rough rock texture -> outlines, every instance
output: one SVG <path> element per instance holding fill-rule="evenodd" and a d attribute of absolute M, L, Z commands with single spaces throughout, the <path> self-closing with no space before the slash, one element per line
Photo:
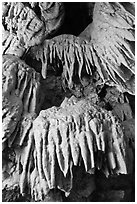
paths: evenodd
<path fill-rule="evenodd" d="M 3 74 L 2 78 L 3 82 L 3 95 L 7 97 L 8 97 L 13 94 L 14 94 L 18 97 L 19 97 L 23 104 L 23 111 L 24 113 L 29 112 L 34 112 L 38 113 L 39 112 L 41 99 L 40 94 L 40 81 L 41 77 L 39 73 L 37 73 L 34 69 L 30 67 L 17 57 L 16 57 L 12 55 L 4 55 L 3 58 Z M 39 95 L 39 99 L 38 97 Z"/>
<path fill-rule="evenodd" d="M 53 65 L 53 67 L 57 69 L 61 66 L 63 67 L 63 78 L 68 87 L 72 87 L 75 82 L 73 77 L 76 76 L 80 83 L 82 77 L 85 73 L 90 76 L 94 77 L 94 73 L 96 69 L 102 80 L 101 84 L 107 84 L 113 86 L 117 86 L 122 92 L 126 91 L 134 95 L 135 81 L 134 59 L 135 49 L 134 51 L 135 36 L 134 19 L 135 21 L 134 13 L 128 11 L 124 5 L 117 3 L 110 3 L 100 2 L 95 4 L 93 12 L 93 21 L 78 37 L 71 35 L 61 35 L 56 37 L 51 40 L 47 40 L 41 45 L 35 48 L 32 52 L 34 52 L 37 59 L 41 59 L 42 65 L 42 73 L 43 77 L 46 77 L 49 64 Z M 132 2 L 130 6 L 133 6 Z"/>
<path fill-rule="evenodd" d="M 32 3 L 13 2 L 7 3 L 3 3 L 3 13 L 2 17 L 3 25 L 3 54 L 13 54 L 18 56 L 21 57 L 30 47 L 41 43 L 43 39 L 50 36 L 51 35 L 61 26 L 64 14 L 63 4 L 61 3 L 55 2 L 30 2 Z"/>
<path fill-rule="evenodd" d="M 3 187 L 7 186 L 8 187 L 14 186 L 19 184 L 20 178 L 20 174 L 26 170 L 27 161 L 29 156 L 32 137 L 32 122 L 36 117 L 39 111 L 41 104 L 42 94 L 40 94 L 40 74 L 35 72 L 35 70 L 27 65 L 21 60 L 17 57 L 10 55 L 3 55 L 3 77 L 2 75 L 3 82 L 3 102 L 2 106 L 3 110 L 2 120 L 3 124 L 3 133 L 2 137 L 3 153 L 3 165 Z M 14 152 L 14 158 L 11 160 L 10 152 Z M 29 145 L 28 139 L 30 139 L 30 143 Z M 9 154 L 6 153 L 9 149 Z M 26 157 L 24 159 L 24 152 L 25 154 Z"/>
<path fill-rule="evenodd" d="M 42 181 L 45 177 L 49 187 L 51 189 L 56 187 L 68 193 L 69 193 L 72 188 L 72 182 L 73 178 L 72 169 L 73 165 L 76 166 L 81 165 L 82 160 L 83 160 L 85 171 L 93 175 L 96 169 L 101 169 L 107 176 L 114 173 L 117 174 L 126 174 L 127 170 L 125 160 L 125 142 L 123 137 L 123 133 L 120 125 L 116 119 L 111 112 L 108 112 L 98 107 L 92 103 L 92 101 L 81 100 L 77 102 L 77 98 L 73 98 L 67 99 L 62 103 L 60 108 L 53 107 L 45 111 L 41 111 L 40 114 L 34 122 L 33 129 L 34 133 L 34 137 L 36 148 L 36 154 L 39 177 L 40 177 Z M 56 177 L 58 171 L 61 172 L 60 177 L 58 176 Z M 66 180 L 66 184 L 62 180 Z M 48 159 L 49 163 L 46 162 Z M 90 191 L 89 195 L 92 193 Z"/>
<path fill-rule="evenodd" d="M 86 202 L 131 201 L 135 201 L 135 92 L 134 88 L 135 68 L 135 4 L 131 2 L 64 2 L 4 2 L 2 6 L 3 46 L 2 81 L 2 129 L 2 170 L 3 174 L 2 183 L 3 201 L 13 202 L 32 201 Z"/>

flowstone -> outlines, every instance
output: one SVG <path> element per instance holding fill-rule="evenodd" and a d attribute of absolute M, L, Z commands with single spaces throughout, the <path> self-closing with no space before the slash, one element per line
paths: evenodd
<path fill-rule="evenodd" d="M 131 2 L 78 2 L 74 3 L 54 2 L 3 2 L 2 7 L 2 45 L 3 49 L 2 76 L 2 168 L 3 177 L 2 182 L 3 201 L 14 202 L 28 201 L 61 202 L 85 202 L 134 201 L 135 177 L 135 88 L 135 4 Z"/>

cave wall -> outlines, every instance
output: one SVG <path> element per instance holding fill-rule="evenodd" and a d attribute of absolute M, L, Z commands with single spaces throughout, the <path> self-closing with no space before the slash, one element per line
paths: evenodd
<path fill-rule="evenodd" d="M 129 81 L 127 74 L 127 69 L 123 68 L 123 75 L 125 78 L 125 84 L 119 80 L 123 89 L 120 89 L 112 83 L 105 84 L 102 79 L 94 63 L 91 67 L 93 74 L 89 75 L 85 69 L 85 63 L 81 70 L 81 79 L 78 75 L 78 71 L 81 64 L 75 61 L 74 74 L 72 78 L 73 86 L 66 79 L 69 73 L 65 73 L 66 66 L 64 59 L 60 59 L 55 50 L 55 56 L 50 55 L 48 49 L 54 49 L 54 42 L 62 47 L 65 45 L 82 43 L 82 50 L 86 49 L 82 40 L 89 39 L 89 34 L 88 25 L 93 22 L 93 12 L 95 3 L 85 2 L 77 2 L 53 3 L 45 5 L 31 2 L 27 3 L 13 3 L 3 3 L 3 14 L 2 21 L 4 29 L 3 34 L 3 96 L 3 122 L 4 126 L 3 133 L 3 181 L 2 200 L 8 202 L 22 202 L 41 201 L 48 202 L 52 201 L 69 202 L 118 202 L 135 202 L 135 181 L 134 177 L 135 169 L 135 149 L 134 145 L 135 107 L 135 97 L 131 90 L 133 85 L 132 80 Z M 110 176 L 106 177 L 100 168 L 96 168 L 94 174 L 90 174 L 86 172 L 83 160 L 81 161 L 80 166 L 72 166 L 72 171 L 74 179 L 71 184 L 68 176 L 66 181 L 60 172 L 59 174 L 62 188 L 66 190 L 68 186 L 73 186 L 67 197 L 65 192 L 55 187 L 49 191 L 47 182 L 41 180 L 38 169 L 34 162 L 38 160 L 35 148 L 37 145 L 36 137 L 32 127 L 36 124 L 35 131 L 37 128 L 37 124 L 44 128 L 45 127 L 44 118 L 52 124 L 53 115 L 50 119 L 46 114 L 54 112 L 54 106 L 59 112 L 65 104 L 73 105 L 84 100 L 90 101 L 94 106 L 99 108 L 101 115 L 104 110 L 109 114 L 111 112 L 118 121 L 125 137 L 126 146 L 125 150 L 126 154 L 125 160 L 127 164 L 129 173 L 116 175 L 114 171 L 109 169 Z M 132 4 L 125 3 L 123 8 L 129 11 L 132 19 L 132 15 L 134 9 Z M 28 26 L 23 31 L 20 19 L 24 22 L 28 21 Z M 103 157 L 102 157 L 99 151 L 95 157 L 99 158 L 99 165 Z M 17 16 L 19 23 L 17 23 L 14 14 L 20 12 Z M 77 99 L 69 103 L 71 97 Z M 132 43 L 133 36 L 128 35 Z M 86 52 L 82 51 L 82 55 L 86 57 Z M 43 194 L 36 196 L 37 192 L 42 192 Z M 133 72 L 128 74 L 133 79 Z M 30 182 L 29 181 L 33 171 L 34 173 Z M 125 86 L 126 82 L 132 86 Z M 129 33 L 125 32 L 126 38 Z M 49 46 L 53 40 L 52 47 Z M 31 188 L 36 190 L 31 192 Z M 43 138 L 39 144 L 44 140 L 44 135 Z M 41 55 L 41 49 L 44 53 Z M 58 170 L 61 168 L 57 165 Z M 77 38 L 80 34 L 81 38 Z M 35 119 L 38 123 L 34 123 Z M 41 200 L 37 199 L 41 196 Z M 74 106 L 74 113 L 76 108 Z M 55 59 L 49 59 L 50 57 Z M 62 117 L 68 117 L 63 115 Z"/>

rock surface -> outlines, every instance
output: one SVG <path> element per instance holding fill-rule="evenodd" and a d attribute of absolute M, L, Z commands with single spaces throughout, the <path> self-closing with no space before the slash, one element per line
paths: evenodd
<path fill-rule="evenodd" d="M 77 101 L 77 98 L 73 97 L 69 99 L 65 99 L 59 108 L 53 107 L 44 111 L 41 111 L 39 115 L 34 122 L 33 126 L 35 145 L 36 143 L 36 154 L 39 177 L 42 179 L 46 178 L 49 188 L 51 189 L 56 187 L 68 193 L 70 192 L 73 187 L 72 185 L 73 181 L 72 166 L 81 166 L 81 162 L 83 162 L 86 172 L 93 175 L 96 169 L 102 170 L 107 176 L 110 174 L 127 174 L 127 169 L 125 161 L 125 146 L 123 133 L 120 125 L 112 113 L 102 109 L 93 104 L 91 100 L 83 100 Z M 58 170 L 60 175 L 56 177 Z M 45 163 L 48 159 L 49 163 Z M 88 194 L 90 195 L 92 191 Z"/>
<path fill-rule="evenodd" d="M 64 10 L 63 5 L 64 4 L 56 2 L 46 3 L 39 2 L 34 3 L 24 2 L 6 2 L 8 3 L 3 3 L 3 13 L 2 17 L 3 25 L 3 54 L 13 54 L 22 57 L 25 52 L 32 46 L 40 44 L 42 40 L 51 35 L 61 26 L 64 14 Z"/>
<path fill-rule="evenodd" d="M 135 61 L 135 5 L 131 2 L 64 2 L 3 2 L 2 7 L 3 44 L 2 85 L 2 118 L 3 122 L 2 139 L 3 150 L 2 155 L 2 185 L 3 201 L 14 202 L 29 202 L 33 201 L 56 202 L 80 202 L 135 201 L 135 99 L 134 95 Z"/>

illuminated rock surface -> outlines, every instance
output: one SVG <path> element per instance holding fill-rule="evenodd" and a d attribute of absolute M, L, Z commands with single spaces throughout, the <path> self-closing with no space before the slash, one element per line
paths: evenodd
<path fill-rule="evenodd" d="M 63 3 L 53 2 L 4 2 L 2 6 L 2 45 L 3 49 L 2 76 L 2 153 L 2 167 L 3 176 L 2 180 L 3 196 L 3 201 L 40 201 L 81 202 L 134 201 L 135 147 L 135 58 L 135 9 L 134 3 L 102 2 L 67 2 Z"/>

